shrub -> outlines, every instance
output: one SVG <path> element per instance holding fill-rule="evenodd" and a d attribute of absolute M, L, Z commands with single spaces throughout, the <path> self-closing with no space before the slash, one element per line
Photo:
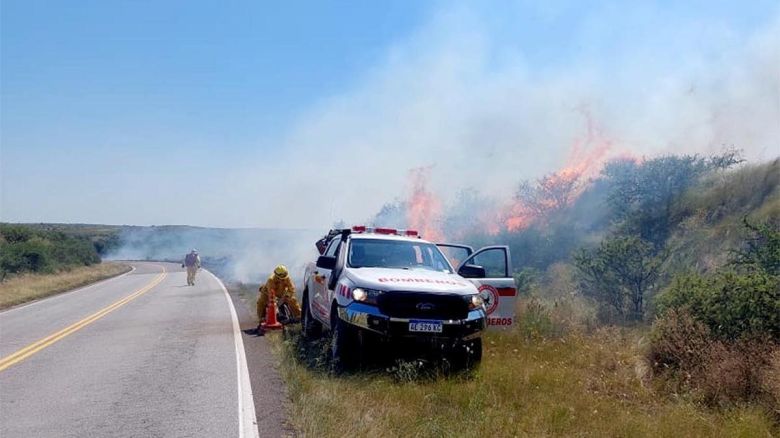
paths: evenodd
<path fill-rule="evenodd" d="M 780 348 L 775 348 L 768 358 L 768 365 L 764 371 L 762 378 L 762 382 L 763 388 L 769 395 L 773 404 L 777 407 L 776 410 L 779 415 L 780 413 Z"/>
<path fill-rule="evenodd" d="M 770 364 L 770 355 L 774 345 L 766 339 L 743 339 L 735 342 L 714 341 L 705 352 L 704 362 L 701 367 L 702 374 L 697 379 L 698 386 L 703 398 L 707 403 L 722 405 L 744 401 L 760 401 L 769 395 L 765 390 L 763 383 L 763 377 Z"/>
<path fill-rule="evenodd" d="M 764 272 L 770 275 L 780 275 L 780 229 L 774 227 L 767 223 L 761 224 L 752 224 L 744 217 L 743 222 L 750 234 L 743 244 L 744 248 L 736 252 L 736 255 L 732 261 L 732 265 L 745 268 L 750 271 L 759 271 Z"/>
<path fill-rule="evenodd" d="M 765 334 L 776 338 L 780 337 L 780 283 L 777 276 L 769 275 L 763 272 L 755 272 L 743 274 L 728 271 L 710 276 L 704 276 L 697 274 L 686 274 L 675 277 L 671 285 L 657 299 L 658 309 L 661 315 L 673 309 L 683 309 L 696 319 L 706 325 L 715 336 L 722 339 L 734 339 Z"/>
<path fill-rule="evenodd" d="M 72 236 L 59 232 L 47 230 L 40 230 L 21 225 L 0 224 L 0 280 L 4 279 L 7 274 L 15 274 L 27 272 L 40 273 L 46 273 L 62 269 L 99 263 L 100 259 L 93 244 L 87 237 L 79 236 Z"/>
<path fill-rule="evenodd" d="M 578 270 L 581 287 L 584 294 L 611 308 L 619 315 L 635 321 L 641 320 L 644 315 L 646 294 L 653 290 L 660 271 L 661 257 L 657 256 L 651 244 L 635 236 L 614 236 L 603 240 L 598 248 L 591 251 L 583 250 L 575 256 L 575 265 Z"/>
<path fill-rule="evenodd" d="M 675 391 L 684 390 L 692 391 L 708 403 L 722 405 L 744 401 L 771 401 L 776 383 L 772 368 L 773 354 L 778 354 L 777 346 L 771 338 L 741 339 L 737 341 L 723 341 L 712 336 L 708 327 L 694 318 L 684 310 L 670 310 L 654 323 L 648 358 L 657 374 L 664 378 L 664 382 L 673 387 Z"/>
<path fill-rule="evenodd" d="M 52 268 L 52 262 L 48 246 L 45 241 L 33 237 L 32 239 L 11 244 L 5 244 L 0 249 L 0 268 L 5 272 L 9 273 L 32 272 L 49 272 Z"/>
<path fill-rule="evenodd" d="M 522 300 L 518 303 L 517 324 L 518 329 L 523 336 L 529 339 L 534 339 L 548 337 L 554 335 L 554 328 L 550 312 L 546 305 L 536 297 L 530 297 Z"/>
<path fill-rule="evenodd" d="M 708 327 L 695 319 L 686 311 L 671 310 L 666 314 L 654 322 L 650 345 L 649 358 L 655 369 L 662 372 L 666 370 L 676 370 L 680 371 L 689 378 L 704 364 L 706 353 L 712 345 L 712 340 Z"/>

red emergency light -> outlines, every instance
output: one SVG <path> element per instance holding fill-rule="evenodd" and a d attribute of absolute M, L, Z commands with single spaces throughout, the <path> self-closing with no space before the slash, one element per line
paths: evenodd
<path fill-rule="evenodd" d="M 374 228 L 363 225 L 356 225 L 351 228 L 352 233 L 372 233 L 388 235 L 395 235 L 413 237 L 420 237 L 418 231 L 414 230 L 399 230 L 394 228 L 378 227 Z"/>

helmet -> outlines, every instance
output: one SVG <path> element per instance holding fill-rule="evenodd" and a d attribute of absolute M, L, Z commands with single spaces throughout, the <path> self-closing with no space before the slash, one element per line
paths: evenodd
<path fill-rule="evenodd" d="M 278 265 L 274 270 L 274 276 L 275 276 L 279 278 L 286 278 L 288 275 L 288 271 L 285 265 Z"/>
<path fill-rule="evenodd" d="M 192 250 L 191 252 L 196 254 L 198 253 L 197 249 L 192 249 Z"/>

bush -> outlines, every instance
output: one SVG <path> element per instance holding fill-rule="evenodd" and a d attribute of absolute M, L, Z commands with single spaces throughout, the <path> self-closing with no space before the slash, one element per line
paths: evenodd
<path fill-rule="evenodd" d="M 44 240 L 37 238 L 32 238 L 31 240 L 19 241 L 13 244 L 5 244 L 0 247 L 0 268 L 4 273 L 35 272 L 49 272 L 52 268 L 52 262 L 50 254 L 49 247 Z"/>
<path fill-rule="evenodd" d="M 775 340 L 766 337 L 728 341 L 720 340 L 712 336 L 708 327 L 684 310 L 670 310 L 654 323 L 650 348 L 648 356 L 655 372 L 676 392 L 682 390 L 691 391 L 709 404 L 724 405 L 744 401 L 764 401 L 770 404 L 776 395 L 777 374 L 774 356 L 780 354 Z"/>
<path fill-rule="evenodd" d="M 60 232 L 35 229 L 31 227 L 20 225 L 0 224 L 0 282 L 8 274 L 16 274 L 28 272 L 37 273 L 46 273 L 62 269 L 99 263 L 100 259 L 93 244 L 87 237 L 79 236 L 70 236 Z"/>
<path fill-rule="evenodd" d="M 549 337 L 555 333 L 550 311 L 547 306 L 536 297 L 530 297 L 522 300 L 518 303 L 517 324 L 518 329 L 523 336 L 528 339 L 535 339 Z"/>
<path fill-rule="evenodd" d="M 613 236 L 603 240 L 598 248 L 591 250 L 582 250 L 575 257 L 575 265 L 578 271 L 582 293 L 610 308 L 622 318 L 638 321 L 643 319 L 647 294 L 654 289 L 660 270 L 662 258 L 656 254 L 651 244 L 635 236 Z"/>
<path fill-rule="evenodd" d="M 776 338 L 780 338 L 780 282 L 777 277 L 761 272 L 741 274 L 729 271 L 710 276 L 704 276 L 697 274 L 686 274 L 675 277 L 670 287 L 657 298 L 658 311 L 663 314 L 673 309 L 684 310 L 694 318 L 707 326 L 713 335 L 721 339 L 733 339 L 767 335 Z"/>

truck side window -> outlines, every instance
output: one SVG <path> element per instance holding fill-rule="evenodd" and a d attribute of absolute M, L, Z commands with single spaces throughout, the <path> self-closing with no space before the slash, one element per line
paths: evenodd
<path fill-rule="evenodd" d="M 340 247 L 341 239 L 339 238 L 335 238 L 331 243 L 326 251 L 325 255 L 328 256 L 335 256 L 337 252 L 339 245 Z"/>
<path fill-rule="evenodd" d="M 504 278 L 510 276 L 506 262 L 506 252 L 502 249 L 497 248 L 495 249 L 490 249 L 480 253 L 473 258 L 471 263 L 473 263 L 484 267 L 486 271 L 486 278 Z"/>

